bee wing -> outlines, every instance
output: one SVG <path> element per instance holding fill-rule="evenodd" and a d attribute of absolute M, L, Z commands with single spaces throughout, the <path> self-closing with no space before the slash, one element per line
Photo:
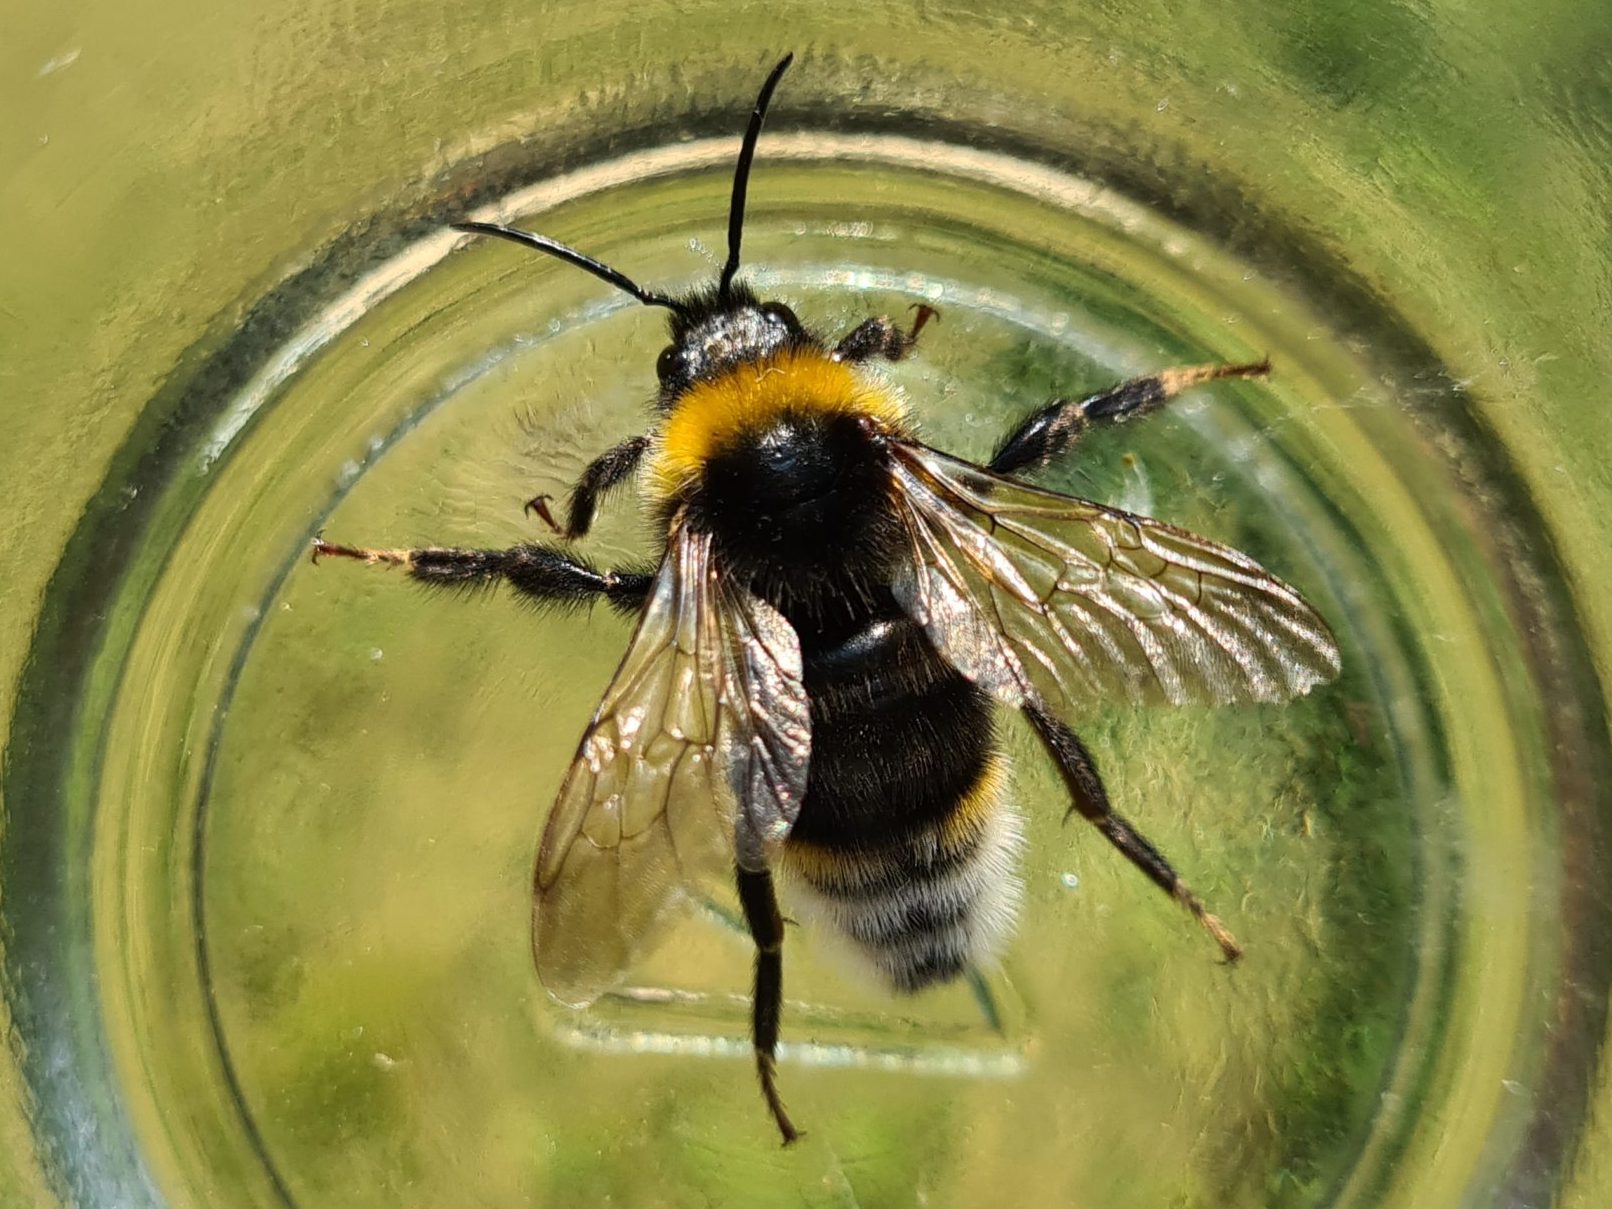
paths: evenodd
<path fill-rule="evenodd" d="M 1286 701 L 1336 677 L 1341 662 L 1329 628 L 1297 593 L 1237 551 L 1168 524 L 1028 486 L 918 444 L 894 443 L 893 476 L 913 541 L 913 560 L 896 575 L 895 595 L 950 664 L 1013 707 L 1035 699 L 1074 707 L 1102 698 L 1171 704 Z"/>
<path fill-rule="evenodd" d="M 533 945 L 538 974 L 554 997 L 578 1007 L 590 1002 L 619 979 L 685 898 L 684 890 L 718 876 L 731 876 L 735 860 L 751 869 L 764 866 L 766 845 L 786 836 L 805 793 L 811 730 L 797 635 L 778 611 L 746 590 L 723 582 L 712 559 L 710 538 L 677 525 L 626 654 L 579 746 L 547 823 L 535 870 Z"/>

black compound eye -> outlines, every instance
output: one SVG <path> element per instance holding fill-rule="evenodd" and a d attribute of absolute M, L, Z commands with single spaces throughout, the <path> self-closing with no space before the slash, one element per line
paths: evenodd
<path fill-rule="evenodd" d="M 799 321 L 792 309 L 781 302 L 766 302 L 760 307 L 761 313 L 781 323 L 789 329 L 794 330 L 799 328 Z"/>
<path fill-rule="evenodd" d="M 675 374 L 680 366 L 679 348 L 675 345 L 670 345 L 663 349 L 657 358 L 656 369 L 658 378 L 664 382 Z"/>

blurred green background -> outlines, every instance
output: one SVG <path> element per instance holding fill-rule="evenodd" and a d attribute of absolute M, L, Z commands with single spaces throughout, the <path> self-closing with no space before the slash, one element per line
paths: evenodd
<path fill-rule="evenodd" d="M 1348 336 L 1359 313 L 1400 315 L 1398 339 L 1448 376 L 1400 383 L 1408 429 L 1438 434 L 1453 418 L 1498 453 L 1470 476 L 1476 508 L 1496 480 L 1537 513 L 1532 554 L 1558 571 L 1590 661 L 1575 672 L 1598 687 L 1612 636 L 1611 417 L 1602 400 L 1612 354 L 1612 10 L 1597 4 L 864 4 L 793 11 L 746 3 L 541 5 L 293 2 L 256 11 L 169 3 L 46 5 L 17 0 L 5 15 L 0 80 L 0 481 L 8 485 L 0 526 L 0 721 L 9 735 L 7 774 L 31 759 L 43 730 L 13 731 L 13 686 L 54 676 L 29 651 L 68 652 L 62 678 L 93 668 L 102 618 L 50 616 L 47 591 L 74 530 L 152 519 L 145 502 L 98 495 L 209 395 L 236 389 L 255 365 L 219 361 L 220 349 L 272 350 L 301 316 L 266 313 L 259 300 L 294 281 L 310 298 L 327 297 L 451 209 L 478 201 L 478 180 L 517 179 L 524 163 L 572 167 L 678 118 L 691 134 L 724 133 L 779 50 L 801 55 L 786 101 L 799 124 L 880 126 L 938 134 L 967 129 L 1108 183 L 1214 240 L 1296 294 L 1338 305 L 1328 324 Z M 98 1045 L 92 1014 L 59 1053 L 9 1021 L 10 1061 L 0 1072 L 0 1203 L 53 1206 L 64 1184 L 47 1172 L 97 1161 L 57 1140 L 42 1154 L 24 1074 L 82 1062 Z M 1558 1203 L 1588 1209 L 1612 1198 L 1612 1081 L 1595 1074 L 1591 1125 L 1580 1134 Z M 8 774 L 4 836 L 55 803 L 17 797 Z M 729 1062 L 713 1072 L 713 1099 L 749 1097 L 748 1078 Z M 0 883 L 0 906 L 26 910 L 31 882 Z M 44 975 L 7 951 L 10 991 Z M 84 973 L 90 958 L 64 933 L 61 962 Z M 1604 1018 L 1605 1002 L 1560 1008 Z"/>

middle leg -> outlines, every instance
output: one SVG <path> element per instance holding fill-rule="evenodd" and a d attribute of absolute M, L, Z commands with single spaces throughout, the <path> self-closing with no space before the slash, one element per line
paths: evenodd
<path fill-rule="evenodd" d="M 1001 442 L 987 467 L 995 473 L 1005 475 L 1045 468 L 1073 445 L 1093 423 L 1126 421 L 1153 412 L 1187 389 L 1215 379 L 1264 377 L 1271 369 L 1267 361 L 1235 365 L 1213 364 L 1177 368 L 1129 380 L 1112 388 L 1080 400 L 1056 399 L 1032 414 Z"/>

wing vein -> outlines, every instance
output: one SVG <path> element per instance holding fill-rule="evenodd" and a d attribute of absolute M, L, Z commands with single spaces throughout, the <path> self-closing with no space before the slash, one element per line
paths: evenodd
<path fill-rule="evenodd" d="M 894 442 L 890 470 L 910 540 L 911 558 L 897 577 L 896 594 L 947 661 L 1012 705 L 1034 695 L 1066 707 L 1097 698 L 1172 703 L 1285 700 L 1335 676 L 1339 665 L 1335 642 L 1323 621 L 1296 592 L 1241 553 L 1161 522 L 1023 484 L 920 445 Z"/>

